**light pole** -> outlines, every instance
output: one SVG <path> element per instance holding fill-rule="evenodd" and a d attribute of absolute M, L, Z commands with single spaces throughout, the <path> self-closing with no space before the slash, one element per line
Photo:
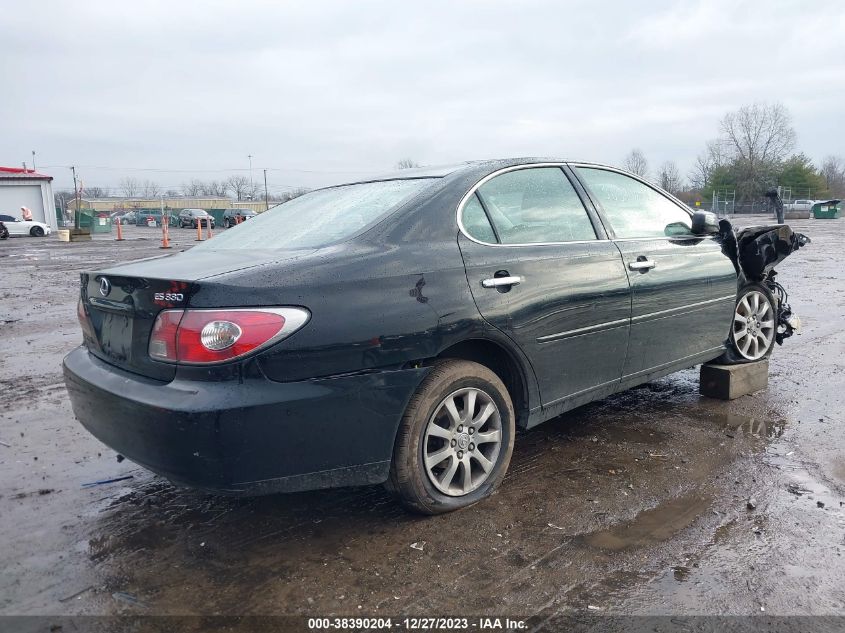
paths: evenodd
<path fill-rule="evenodd" d="M 253 183 L 252 164 L 252 160 L 253 156 L 250 154 L 249 156 L 248 154 L 249 164 L 249 168 L 250 186 L 250 190 L 252 190 L 254 186 Z"/>

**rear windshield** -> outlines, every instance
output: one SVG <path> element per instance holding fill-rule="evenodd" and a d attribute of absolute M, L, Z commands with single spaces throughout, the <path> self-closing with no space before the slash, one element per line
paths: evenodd
<path fill-rule="evenodd" d="M 257 215 L 251 220 L 216 236 L 205 244 L 195 247 L 210 250 L 235 249 L 282 249 L 317 248 L 341 241 L 370 226 L 432 183 L 435 179 L 406 179 L 339 186 L 310 192 Z"/>

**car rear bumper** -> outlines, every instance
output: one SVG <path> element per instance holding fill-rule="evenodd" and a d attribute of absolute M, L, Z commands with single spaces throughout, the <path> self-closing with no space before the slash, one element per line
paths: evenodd
<path fill-rule="evenodd" d="M 64 359 L 64 377 L 75 415 L 87 430 L 107 445 L 133 461 L 182 485 L 235 494 L 261 494 L 383 482 L 387 478 L 397 427 L 409 399 L 429 368 L 361 373 L 287 383 L 274 382 L 264 378 L 250 378 L 239 381 L 210 382 L 176 379 L 168 383 L 147 379 L 106 364 L 80 346 Z"/>

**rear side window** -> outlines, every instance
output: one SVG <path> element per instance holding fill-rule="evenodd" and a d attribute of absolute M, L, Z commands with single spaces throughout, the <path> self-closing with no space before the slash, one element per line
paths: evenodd
<path fill-rule="evenodd" d="M 341 241 L 371 226 L 437 180 L 426 178 L 422 179 L 409 179 L 353 184 L 313 191 L 277 206 L 240 225 L 236 229 L 224 232 L 204 244 L 194 247 L 210 250 L 283 249 L 318 248 Z"/>
<path fill-rule="evenodd" d="M 576 173 L 600 204 L 617 238 L 637 238 L 666 237 L 691 235 L 691 216 L 674 202 L 642 182 L 623 174 L 596 168 L 576 168 Z"/>
<path fill-rule="evenodd" d="M 487 210 L 502 244 L 516 244 L 596 240 L 596 234 L 585 209 L 573 187 L 561 169 L 556 167 L 521 169 L 504 173 L 490 180 L 479 188 L 478 195 Z"/>
<path fill-rule="evenodd" d="M 498 241 L 487 216 L 476 195 L 473 195 L 467 202 L 464 207 L 462 217 L 462 221 L 464 228 L 469 236 L 480 241 L 488 243 L 494 243 Z"/>

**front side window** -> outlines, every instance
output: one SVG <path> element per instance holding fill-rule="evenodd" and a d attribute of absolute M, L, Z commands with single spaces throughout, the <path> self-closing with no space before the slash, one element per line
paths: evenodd
<path fill-rule="evenodd" d="M 576 168 L 577 175 L 585 184 L 602 208 L 617 238 L 638 238 L 667 237 L 691 235 L 691 216 L 674 202 L 647 185 L 627 175 L 598 168 Z"/>
<path fill-rule="evenodd" d="M 437 180 L 432 178 L 369 182 L 339 186 L 313 191 L 276 206 L 232 230 L 224 232 L 203 244 L 195 247 L 208 250 L 287 249 L 318 248 L 344 240 L 371 226 Z"/>
<path fill-rule="evenodd" d="M 502 244 L 546 243 L 591 240 L 596 240 L 596 234 L 585 209 L 573 187 L 561 169 L 557 167 L 521 169 L 504 173 L 491 179 L 479 188 L 478 195 L 485 206 Z"/>

